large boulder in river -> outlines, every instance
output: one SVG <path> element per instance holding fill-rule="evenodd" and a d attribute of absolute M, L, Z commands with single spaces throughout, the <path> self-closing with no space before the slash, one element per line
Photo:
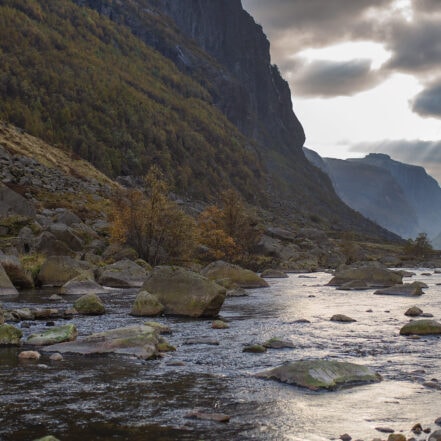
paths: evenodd
<path fill-rule="evenodd" d="M 154 269 L 145 282 L 142 289 L 152 293 L 165 307 L 164 314 L 180 315 L 194 317 L 213 317 L 217 316 L 226 296 L 226 290 L 222 287 L 200 274 L 185 269 L 180 267 L 164 266 L 159 266 Z"/>
<path fill-rule="evenodd" d="M 100 315 L 105 314 L 105 307 L 101 299 L 95 294 L 86 294 L 77 299 L 74 304 L 74 308 L 78 313 L 86 315 Z"/>
<path fill-rule="evenodd" d="M 428 319 L 422 319 L 420 320 L 415 320 L 410 322 L 404 326 L 400 330 L 400 335 L 441 335 L 441 323 L 434 320 Z"/>
<path fill-rule="evenodd" d="M 401 284 L 403 285 L 398 285 L 385 288 L 375 291 L 374 294 L 379 295 L 385 295 L 408 296 L 419 296 L 423 294 L 422 288 L 417 284 Z"/>
<path fill-rule="evenodd" d="M 380 375 L 374 372 L 368 367 L 347 362 L 343 362 L 328 360 L 310 360 L 293 362 L 256 374 L 261 378 L 272 379 L 312 390 L 318 390 L 322 389 L 329 390 L 336 390 L 343 387 L 353 386 L 381 381 Z"/>
<path fill-rule="evenodd" d="M 236 286 L 244 288 L 260 288 L 269 286 L 266 281 L 251 270 L 244 269 L 239 266 L 222 261 L 216 261 L 205 267 L 201 272 L 202 275 L 221 284 L 227 288 L 227 289 Z"/>
<path fill-rule="evenodd" d="M 0 264 L 0 295 L 18 295 L 18 291 L 17 290 L 12 283 L 2 266 Z"/>
<path fill-rule="evenodd" d="M 125 259 L 106 266 L 98 270 L 97 271 L 97 279 L 98 283 L 104 286 L 119 288 L 141 287 L 147 277 L 147 273 L 145 269 L 131 260 Z"/>
<path fill-rule="evenodd" d="M 371 287 L 387 287 L 397 285 L 402 283 L 402 275 L 388 269 L 370 266 L 364 266 L 366 267 L 354 268 L 349 268 L 338 271 L 328 284 L 331 286 L 340 286 L 352 281 L 362 281 Z"/>
<path fill-rule="evenodd" d="M 156 296 L 153 295 L 146 291 L 142 291 L 138 293 L 138 294 L 132 307 L 131 315 L 136 316 L 156 316 L 162 313 L 165 309 L 163 304 L 159 302 Z"/>
<path fill-rule="evenodd" d="M 21 343 L 22 331 L 9 324 L 2 324 L 0 327 L 0 346 L 6 345 L 7 346 L 19 346 Z"/>
<path fill-rule="evenodd" d="M 63 326 L 58 327 L 54 327 L 46 331 L 39 333 L 30 335 L 27 340 L 27 343 L 31 345 L 43 346 L 52 345 L 58 343 L 72 341 L 76 340 L 77 334 L 77 330 L 74 324 L 68 324 Z"/>
<path fill-rule="evenodd" d="M 72 279 L 65 283 L 60 289 L 60 294 L 72 295 L 99 294 L 104 294 L 108 292 L 108 290 L 100 285 L 95 281 L 91 272 L 87 271 Z"/>
<path fill-rule="evenodd" d="M 34 285 L 32 277 L 24 268 L 17 256 L 11 255 L 5 255 L 0 253 L 0 264 L 6 272 L 13 285 L 18 288 L 24 289 L 28 289 L 33 288 Z"/>
<path fill-rule="evenodd" d="M 70 280 L 86 271 L 91 269 L 91 266 L 87 262 L 75 260 L 67 256 L 50 256 L 43 264 L 38 275 L 38 281 L 43 286 L 51 286 L 60 287 Z"/>
<path fill-rule="evenodd" d="M 152 358 L 158 355 L 158 345 L 164 342 L 163 338 L 159 336 L 158 330 L 153 327 L 146 325 L 137 325 L 129 327 L 114 329 L 90 335 L 72 342 L 61 343 L 45 347 L 43 350 L 50 352 L 69 353 L 73 353 L 85 355 L 111 353 L 130 355 L 143 359 L 147 359 Z"/>

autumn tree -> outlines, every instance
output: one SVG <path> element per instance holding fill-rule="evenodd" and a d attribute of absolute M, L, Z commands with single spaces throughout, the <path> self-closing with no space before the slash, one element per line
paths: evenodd
<path fill-rule="evenodd" d="M 254 216 L 249 213 L 239 194 L 232 190 L 227 190 L 221 194 L 221 207 L 215 206 L 210 206 L 200 214 L 198 221 L 200 239 L 201 243 L 209 248 L 211 257 L 217 259 L 226 259 L 232 261 L 243 261 L 247 259 L 260 238 L 261 234 Z"/>
<path fill-rule="evenodd" d="M 168 198 L 169 188 L 157 167 L 153 166 L 145 178 L 146 187 L 145 192 L 138 189 L 128 191 L 116 198 L 113 211 L 113 219 L 111 231 L 111 237 L 113 241 L 133 247 L 141 257 L 154 266 L 163 263 L 178 262 L 189 258 L 195 246 L 195 224 L 193 219 L 182 211 L 177 204 Z"/>
<path fill-rule="evenodd" d="M 416 240 L 408 239 L 404 247 L 404 255 L 411 257 L 425 257 L 433 252 L 433 248 L 428 238 L 426 233 L 421 233 L 414 239 Z"/>

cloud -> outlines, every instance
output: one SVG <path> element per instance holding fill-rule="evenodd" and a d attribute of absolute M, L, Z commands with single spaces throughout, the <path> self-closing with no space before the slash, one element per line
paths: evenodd
<path fill-rule="evenodd" d="M 323 60 L 313 61 L 302 66 L 296 71 L 294 71 L 291 77 L 294 85 L 294 94 L 298 96 L 331 97 L 340 96 L 349 96 L 354 94 L 371 88 L 383 79 L 380 73 L 371 69 L 371 60 L 360 59 L 343 62 L 339 62 Z"/>
<path fill-rule="evenodd" d="M 441 183 L 441 141 L 407 140 L 383 140 L 383 141 L 368 143 L 361 143 L 353 145 L 350 150 L 353 152 L 364 153 L 382 153 L 390 155 L 393 159 L 407 163 L 417 164 L 423 166 L 431 176 Z"/>
<path fill-rule="evenodd" d="M 441 80 L 429 86 L 417 95 L 414 99 L 412 103 L 412 110 L 422 116 L 426 117 L 430 117 L 441 118 Z"/>

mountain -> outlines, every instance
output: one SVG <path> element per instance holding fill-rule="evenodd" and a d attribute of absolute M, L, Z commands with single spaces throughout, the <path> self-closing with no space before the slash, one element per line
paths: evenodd
<path fill-rule="evenodd" d="M 304 148 L 305 154 L 310 161 L 329 175 L 337 193 L 347 204 L 367 217 L 404 238 L 414 237 L 421 232 L 425 232 L 431 237 L 436 236 L 441 229 L 441 189 L 435 180 L 421 167 L 407 164 L 396 161 L 384 154 L 370 154 L 363 158 L 356 158 L 344 160 L 328 158 L 322 158 L 314 151 Z"/>
<path fill-rule="evenodd" d="M 68 152 L 71 156 L 85 158 L 110 177 L 121 175 L 144 175 L 152 163 L 158 165 L 180 195 L 213 202 L 223 189 L 234 188 L 250 203 L 263 207 L 280 223 L 302 226 L 319 221 L 321 228 L 339 231 L 352 230 L 363 235 L 392 240 L 396 237 L 362 217 L 344 204 L 337 196 L 328 177 L 307 161 L 301 149 L 306 135 L 293 111 L 289 87 L 270 60 L 269 43 L 261 28 L 242 7 L 240 0 L 185 0 L 71 0 L 0 0 L 0 118 Z"/>

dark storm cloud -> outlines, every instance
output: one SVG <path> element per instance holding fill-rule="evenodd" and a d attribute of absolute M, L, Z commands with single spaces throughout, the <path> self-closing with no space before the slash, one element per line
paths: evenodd
<path fill-rule="evenodd" d="M 350 150 L 354 152 L 371 153 L 384 153 L 390 155 L 393 159 L 407 163 L 418 164 L 424 167 L 430 175 L 434 177 L 440 184 L 441 180 L 441 141 L 406 140 L 386 140 L 381 142 L 356 144 Z"/>
<path fill-rule="evenodd" d="M 441 80 L 429 86 L 417 95 L 414 99 L 412 103 L 412 110 L 422 116 L 427 117 L 432 117 L 441 118 Z"/>
<path fill-rule="evenodd" d="M 348 96 L 370 88 L 380 81 L 380 74 L 371 71 L 371 60 L 352 60 L 347 62 L 321 61 L 314 61 L 301 67 L 297 72 L 293 73 L 294 93 L 298 96 L 330 97 L 339 96 Z"/>

